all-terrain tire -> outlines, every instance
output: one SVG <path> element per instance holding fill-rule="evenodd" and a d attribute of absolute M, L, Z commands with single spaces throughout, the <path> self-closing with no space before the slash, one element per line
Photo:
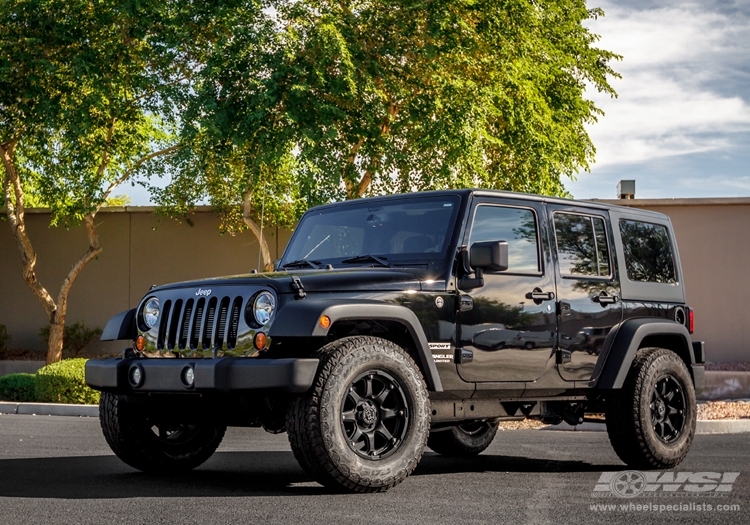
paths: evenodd
<path fill-rule="evenodd" d="M 353 336 L 334 341 L 317 351 L 320 362 L 315 380 L 310 390 L 290 403 L 286 425 L 292 450 L 303 469 L 318 482 L 333 490 L 351 492 L 383 492 L 398 484 L 408 477 L 420 461 L 429 434 L 430 414 L 427 388 L 418 367 L 406 351 L 390 341 L 370 336 Z"/>
<path fill-rule="evenodd" d="M 112 450 L 122 461 L 136 469 L 147 472 L 171 473 L 191 470 L 208 460 L 218 447 L 225 433 L 226 426 L 206 424 L 202 425 L 172 425 L 168 427 L 148 420 L 138 409 L 128 403 L 121 397 L 107 393 L 102 393 L 100 399 L 100 423 L 106 440 Z"/>
<path fill-rule="evenodd" d="M 427 445 L 435 452 L 445 456 L 454 457 L 471 457 L 479 454 L 490 446 L 498 430 L 499 420 L 494 419 L 490 420 L 479 420 L 466 422 L 453 426 L 448 430 L 439 430 L 430 434 Z"/>
<path fill-rule="evenodd" d="M 692 380 L 685 364 L 680 357 L 670 350 L 661 348 L 643 348 L 638 351 L 621 390 L 616 392 L 606 400 L 605 409 L 606 426 L 610 441 L 617 455 L 630 467 L 636 469 L 664 469 L 673 468 L 681 462 L 689 451 L 695 432 L 697 413 L 695 392 Z"/>

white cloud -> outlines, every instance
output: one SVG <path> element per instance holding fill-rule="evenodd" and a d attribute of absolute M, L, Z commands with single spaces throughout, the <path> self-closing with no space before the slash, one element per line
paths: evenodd
<path fill-rule="evenodd" d="M 590 24 L 591 29 L 602 36 L 600 47 L 622 54 L 624 59 L 613 66 L 624 78 L 612 82 L 620 97 L 616 100 L 589 91 L 590 96 L 607 114 L 588 130 L 597 149 L 597 161 L 593 168 L 644 161 L 664 157 L 728 149 L 737 146 L 736 134 L 750 130 L 750 88 L 746 82 L 736 82 L 736 77 L 741 77 L 750 57 L 750 17 L 747 13 L 733 14 L 722 12 L 710 4 L 679 4 L 657 7 L 649 4 L 640 9 L 622 5 L 593 2 L 604 7 L 607 16 Z"/>

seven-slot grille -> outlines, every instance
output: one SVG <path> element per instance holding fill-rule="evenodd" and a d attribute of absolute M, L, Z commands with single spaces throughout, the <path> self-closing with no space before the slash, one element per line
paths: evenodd
<path fill-rule="evenodd" d="M 167 300 L 164 304 L 160 321 L 157 342 L 157 349 L 172 351 L 176 350 L 197 349 L 199 341 L 204 350 L 220 350 L 225 343 L 229 350 L 236 346 L 239 324 L 243 301 L 243 297 L 234 297 L 225 296 L 221 298 L 216 297 L 195 299 L 191 298 L 186 301 L 179 299 L 175 301 Z"/>

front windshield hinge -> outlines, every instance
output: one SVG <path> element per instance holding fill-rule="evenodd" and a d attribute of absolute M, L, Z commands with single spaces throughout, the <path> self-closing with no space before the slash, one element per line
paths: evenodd
<path fill-rule="evenodd" d="M 292 282 L 291 281 L 291 286 L 295 293 L 295 299 L 302 299 L 306 297 L 306 293 L 303 285 L 299 277 L 295 276 L 291 278 Z"/>

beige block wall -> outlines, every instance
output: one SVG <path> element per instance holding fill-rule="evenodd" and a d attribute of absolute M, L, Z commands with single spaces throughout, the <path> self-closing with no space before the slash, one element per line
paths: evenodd
<path fill-rule="evenodd" d="M 193 226 L 153 214 L 151 208 L 106 209 L 98 214 L 96 222 L 103 253 L 83 269 L 73 287 L 70 298 L 67 319 L 69 323 L 84 321 L 88 327 L 103 327 L 111 316 L 135 306 L 151 285 L 200 278 L 247 273 L 258 267 L 258 241 L 250 232 L 234 235 L 219 235 L 219 217 L 209 209 L 200 209 L 191 218 Z M 11 348 L 39 349 L 44 347 L 37 333 L 48 322 L 40 304 L 22 279 L 19 251 L 6 220 L 0 222 L 0 324 L 5 324 L 12 338 Z M 55 298 L 68 271 L 88 247 L 83 227 L 65 228 L 49 227 L 49 214 L 32 211 L 26 215 L 28 231 L 38 256 L 37 273 L 39 280 Z M 266 231 L 272 258 L 279 257 L 290 237 L 291 232 L 274 228 Z"/>
<path fill-rule="evenodd" d="M 247 273 L 258 265 L 258 242 L 249 232 L 233 236 L 219 234 L 217 216 L 209 209 L 201 209 L 192 216 L 193 226 L 154 215 L 150 207 L 105 210 L 96 217 L 104 253 L 83 270 L 72 291 L 68 315 L 68 322 L 84 321 L 88 326 L 103 326 L 112 315 L 135 306 L 151 285 L 207 277 Z M 676 199 L 657 200 L 607 201 L 650 209 L 669 215 L 675 228 L 686 285 L 687 301 L 696 311 L 696 338 L 706 340 L 709 361 L 718 362 L 750 361 L 750 311 L 740 297 L 750 286 L 750 199 Z M 0 323 L 5 324 L 13 338 L 12 347 L 43 349 L 36 332 L 47 322 L 43 310 L 22 279 L 19 253 L 6 221 L 0 221 Z M 29 232 L 38 253 L 38 273 L 40 281 L 55 295 L 67 271 L 87 247 L 83 228 L 50 228 L 48 213 L 29 213 L 27 217 Z M 272 258 L 279 258 L 292 232 L 275 230 L 268 232 Z"/>

